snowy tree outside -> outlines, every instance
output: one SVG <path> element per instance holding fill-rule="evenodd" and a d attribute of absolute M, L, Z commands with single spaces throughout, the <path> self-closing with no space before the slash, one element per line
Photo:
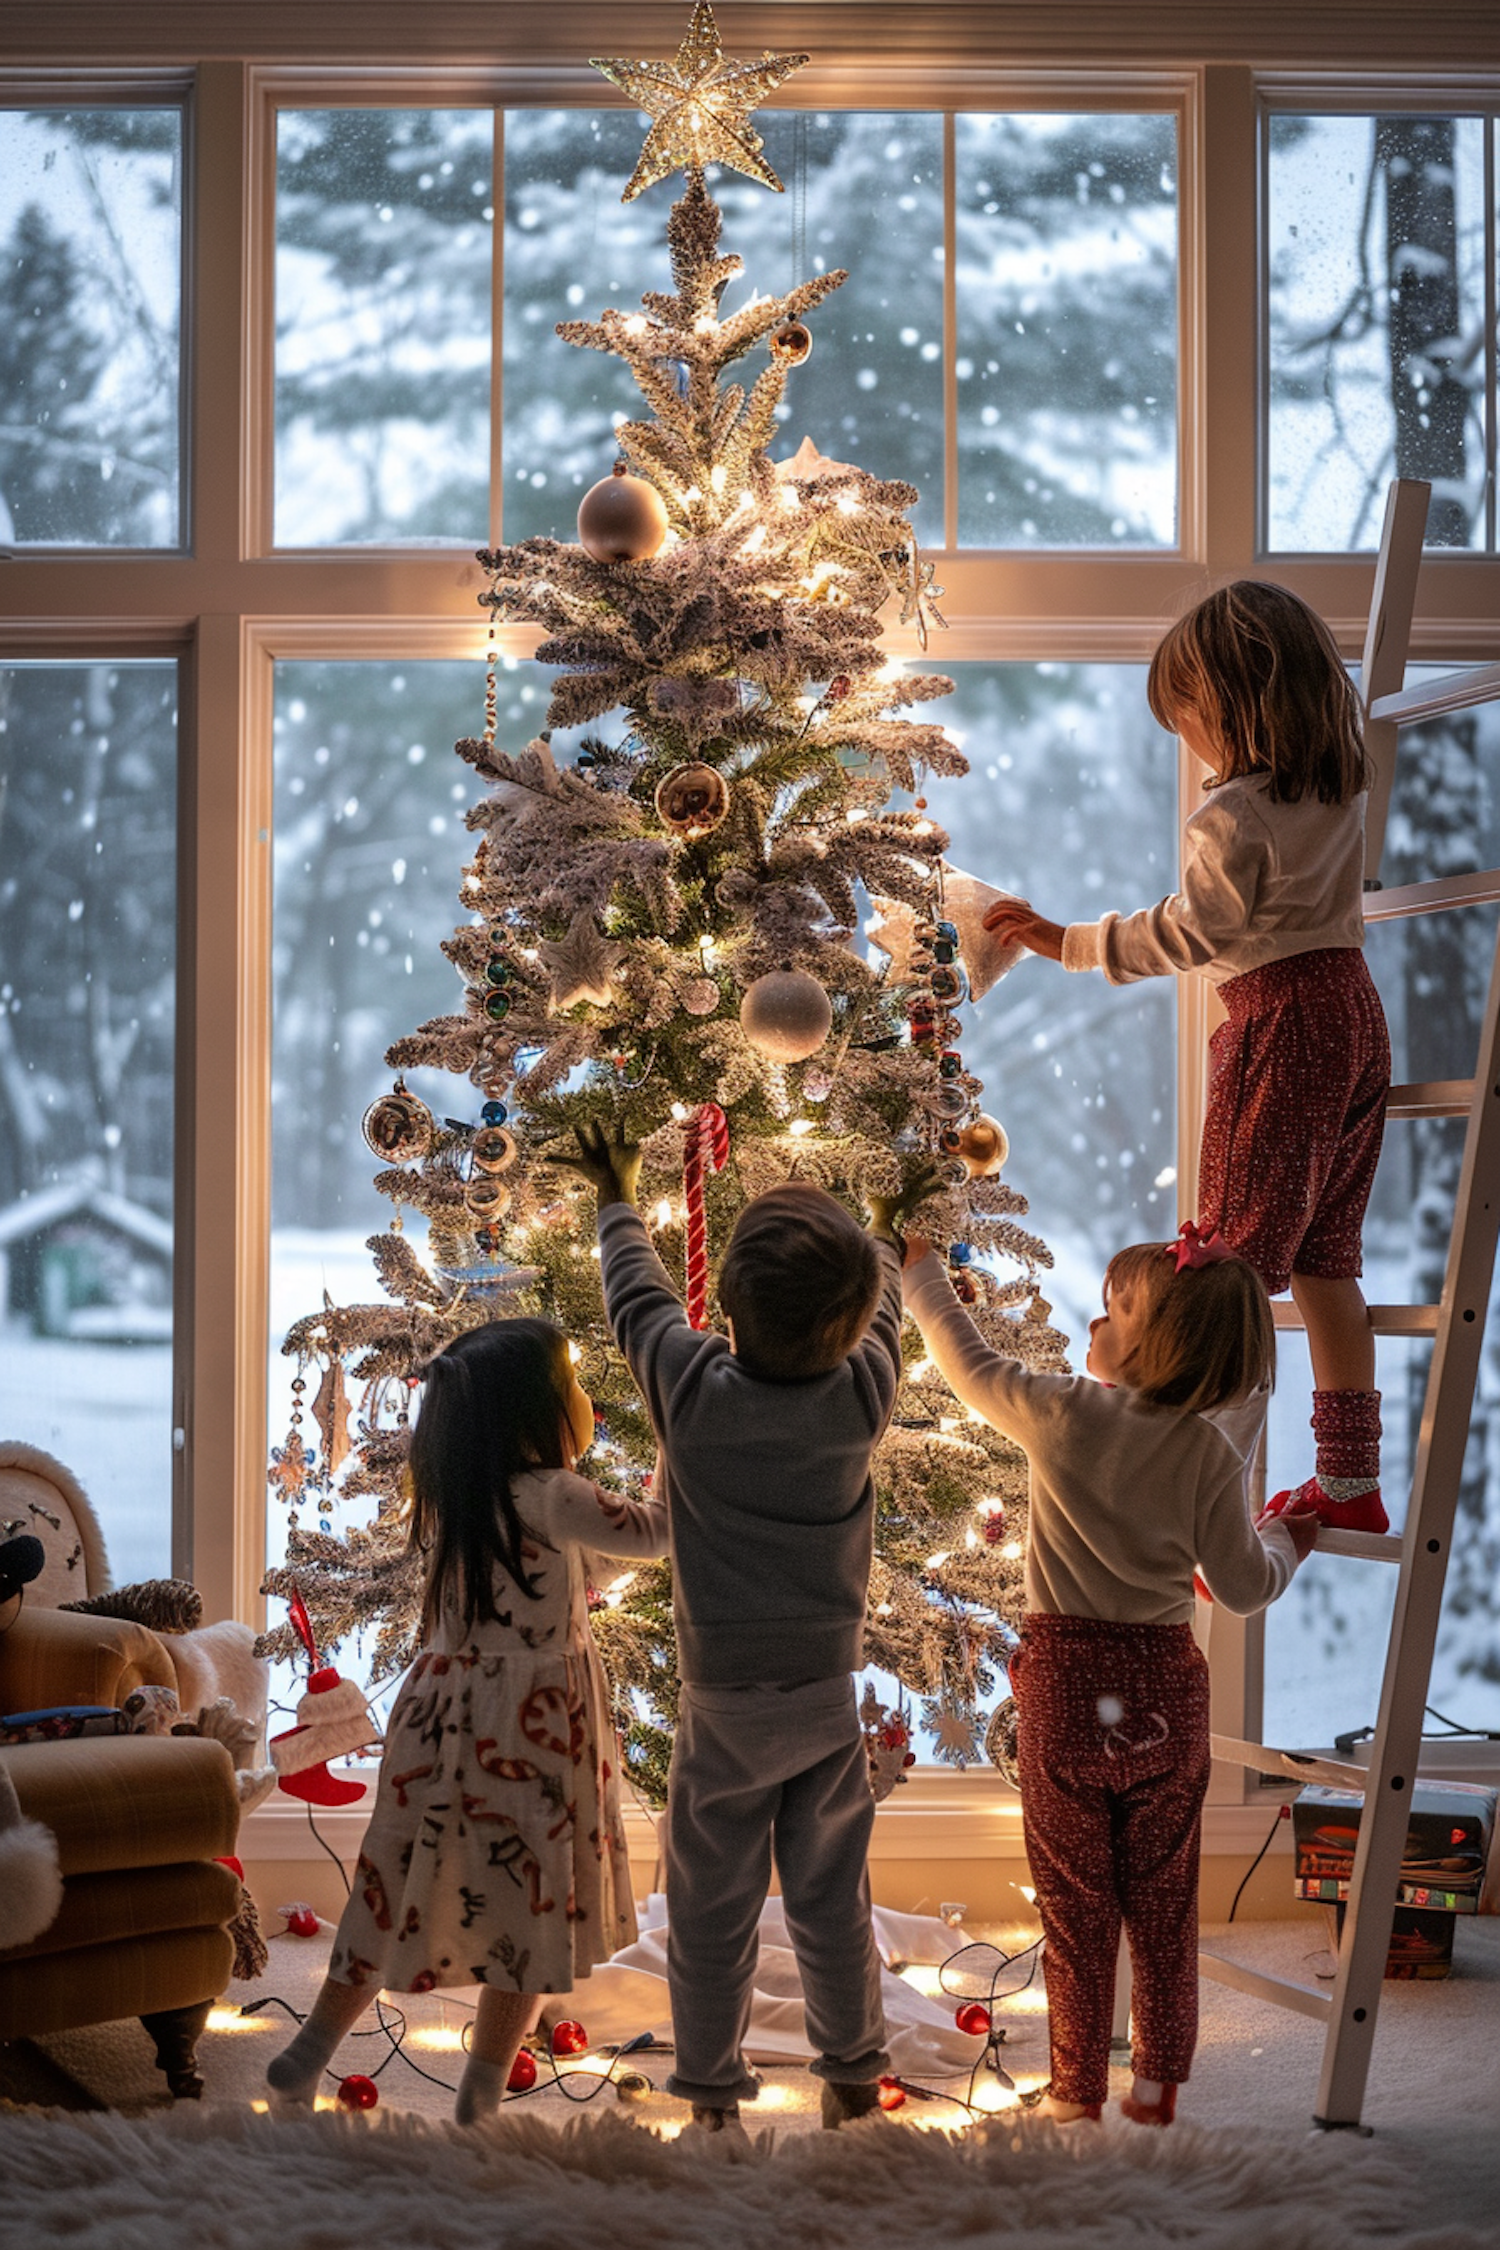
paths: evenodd
<path fill-rule="evenodd" d="M 0 1434 L 41 1446 L 74 1469 L 95 1501 L 117 1583 L 167 1573 L 171 1555 L 172 1295 L 177 774 L 176 667 L 168 662 L 122 664 L 41 663 L 0 667 Z"/>
<path fill-rule="evenodd" d="M 0 443 L 0 544 L 170 548 L 181 542 L 179 441 L 181 253 L 181 114 L 177 109 L 0 110 Z"/>
<path fill-rule="evenodd" d="M 1496 272 L 1496 211 L 1486 192 L 1486 147 L 1493 147 L 1493 120 L 1281 114 L 1269 120 L 1267 243 L 1269 342 L 1267 544 L 1274 553 L 1373 550 L 1379 541 L 1386 485 L 1398 473 L 1399 438 L 1431 429 L 1445 417 L 1458 443 L 1436 472 L 1435 498 L 1447 502 L 1463 526 L 1456 535 L 1436 509 L 1427 529 L 1429 543 L 1494 549 L 1493 495 L 1486 525 L 1486 426 L 1495 409 L 1485 387 L 1494 378 L 1484 342 L 1486 277 Z M 1410 311 L 1425 290 L 1446 296 L 1442 316 L 1412 348 L 1391 348 L 1402 298 Z M 1418 208 L 1401 208 L 1402 191 Z"/>

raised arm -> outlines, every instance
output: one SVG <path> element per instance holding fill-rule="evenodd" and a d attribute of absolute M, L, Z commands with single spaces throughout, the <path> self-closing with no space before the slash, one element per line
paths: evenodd
<path fill-rule="evenodd" d="M 637 1501 L 606 1490 L 577 1473 L 555 1477 L 548 1496 L 548 1533 L 556 1547 L 572 1543 L 606 1555 L 648 1560 L 665 1555 L 668 1547 L 668 1518 L 665 1503 L 655 1499 Z"/>
<path fill-rule="evenodd" d="M 928 1350 L 957 1398 L 992 1425 L 1024 1445 L 1036 1422 L 1034 1402 L 1038 1378 L 1016 1360 L 997 1352 L 984 1339 L 954 1295 L 945 1266 L 931 1249 L 906 1268 L 903 1277 L 906 1307 L 916 1321 Z"/>
<path fill-rule="evenodd" d="M 598 1215 L 602 1278 L 607 1319 L 634 1378 L 644 1396 L 658 1432 L 663 1429 L 667 1398 L 681 1369 L 702 1346 L 703 1338 L 691 1327 L 681 1299 L 656 1254 L 640 1216 L 631 1206 L 618 1203 L 604 1206 Z"/>
<path fill-rule="evenodd" d="M 1244 816 L 1244 808 L 1211 802 L 1190 821 L 1184 833 L 1184 863 L 1178 892 L 1126 918 L 1110 912 L 1097 922 L 1068 925 L 1060 957 L 1068 970 L 1101 969 L 1109 982 L 1123 984 L 1162 974 L 1185 973 L 1204 967 L 1233 938 L 1248 928 L 1268 863 L 1268 839 L 1258 825 Z"/>
<path fill-rule="evenodd" d="M 860 1365 L 873 1388 L 877 1427 L 883 1430 L 893 1410 L 901 1376 L 902 1278 L 900 1256 L 895 1243 L 877 1231 L 875 1237 L 881 1262 L 881 1291 L 870 1325 L 852 1357 Z"/>

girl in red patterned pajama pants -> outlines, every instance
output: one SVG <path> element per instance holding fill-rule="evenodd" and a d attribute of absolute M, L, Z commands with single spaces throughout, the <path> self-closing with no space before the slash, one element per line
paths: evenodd
<path fill-rule="evenodd" d="M 1276 1512 L 1295 1502 L 1337 1528 L 1379 1532 L 1388 1527 L 1380 1492 L 1380 1395 L 1375 1386 L 1375 1344 L 1361 1287 L 1361 1230 L 1381 1143 L 1391 1059 L 1382 1009 L 1361 954 L 1366 768 L 1357 697 L 1326 626 L 1294 595 L 1279 586 L 1241 580 L 1204 600 L 1169 632 L 1153 657 L 1148 692 L 1153 712 L 1208 769 L 1208 802 L 1186 822 L 1180 891 L 1138 914 L 1061 927 L 1017 900 L 998 903 L 985 917 L 986 927 L 1079 971 L 1098 967 L 1115 984 L 1166 973 L 1198 973 L 1216 984 L 1229 1015 L 1212 1040 L 1212 1074 L 1202 1145 L 1198 1219 L 1254 1265 L 1273 1295 L 1290 1286 L 1307 1331 L 1314 1376 L 1315 1475 L 1269 1504 Z"/>
<path fill-rule="evenodd" d="M 1258 1611 L 1282 1591 L 1316 1536 L 1318 1516 L 1300 1506 L 1251 1527 L 1242 1454 L 1208 1417 L 1269 1385 L 1275 1354 L 1269 1297 L 1251 1265 L 1188 1223 L 1178 1244 L 1141 1244 L 1117 1254 L 1105 1275 L 1103 1315 L 1092 1323 L 1087 1378 L 1035 1373 L 991 1347 L 956 1300 L 944 1265 L 919 1238 L 907 1240 L 905 1298 L 930 1353 L 962 1403 L 1024 1447 L 1029 1463 L 1026 1613 L 1013 1667 L 1025 1839 L 1044 1932 L 1051 2061 L 1048 2113 L 1060 2122 L 1099 2118 L 1106 2095 L 1118 1937 L 1125 1927 L 1133 1965 L 1134 2083 L 1124 2113 L 1139 2124 L 1170 2124 L 1197 2037 L 1196 1907 L 1201 1813 L 1209 1773 L 1208 1674 L 1191 1632 L 1195 1566 L 1219 1601 L 1241 1615 Z"/>

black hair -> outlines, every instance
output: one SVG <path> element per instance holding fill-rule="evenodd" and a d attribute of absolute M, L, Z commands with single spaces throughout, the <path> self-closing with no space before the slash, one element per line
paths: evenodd
<path fill-rule="evenodd" d="M 424 1368 L 424 1394 L 411 1445 L 409 1545 L 427 1564 L 421 1632 L 430 1640 L 446 1598 L 455 1601 L 466 1632 L 497 1617 L 493 1579 L 498 1565 L 528 1598 L 540 1598 L 525 1563 L 525 1542 L 531 1535 L 518 1514 L 513 1489 L 516 1477 L 532 1469 L 565 1467 L 565 1428 L 571 1369 L 567 1339 L 553 1323 L 536 1317 L 485 1323 L 459 1336 Z"/>

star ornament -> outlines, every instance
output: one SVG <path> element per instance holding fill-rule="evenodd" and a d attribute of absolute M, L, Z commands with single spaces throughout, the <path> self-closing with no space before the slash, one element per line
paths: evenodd
<path fill-rule="evenodd" d="M 749 113 L 808 60 L 808 54 L 774 55 L 766 51 L 758 62 L 734 62 L 724 57 L 710 1 L 697 0 L 689 31 L 674 61 L 634 61 L 622 58 L 594 58 L 590 65 L 616 85 L 654 120 L 636 168 L 620 199 L 625 203 L 675 170 L 718 163 L 740 171 L 781 193 L 783 184 L 761 154 L 762 140 L 749 123 Z"/>
<path fill-rule="evenodd" d="M 575 916 L 564 939 L 539 942 L 537 950 L 551 977 L 553 1007 L 562 1010 L 583 1000 L 604 1007 L 614 998 L 612 980 L 616 964 L 627 948 L 602 936 L 591 913 L 586 910 Z"/>

